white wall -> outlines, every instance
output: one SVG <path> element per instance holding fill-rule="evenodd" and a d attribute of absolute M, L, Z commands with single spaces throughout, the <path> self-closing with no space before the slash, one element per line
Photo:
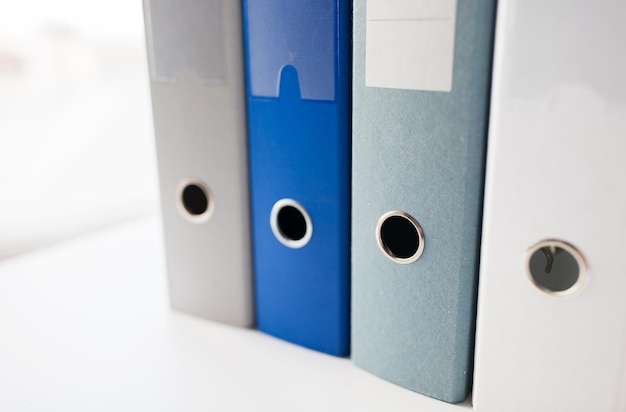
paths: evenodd
<path fill-rule="evenodd" d="M 0 258 L 5 257 L 102 226 L 157 210 L 157 182 L 141 2 L 120 0 L 101 2 L 69 0 L 54 1 L 38 0 L 14 1 L 0 0 Z"/>

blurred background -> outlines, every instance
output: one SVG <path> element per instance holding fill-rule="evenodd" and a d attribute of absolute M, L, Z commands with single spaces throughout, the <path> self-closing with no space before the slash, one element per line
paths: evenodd
<path fill-rule="evenodd" d="M 105 2 L 27 0 L 16 1 L 0 0 L 0 259 L 30 250 L 101 227 L 158 211 L 158 184 L 153 137 L 147 63 L 141 1 L 109 0 Z"/>

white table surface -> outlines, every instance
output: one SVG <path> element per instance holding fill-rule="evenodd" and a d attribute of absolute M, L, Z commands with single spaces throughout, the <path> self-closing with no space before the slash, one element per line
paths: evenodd
<path fill-rule="evenodd" d="M 252 330 L 242 330 L 189 316 L 169 310 L 161 231 L 157 216 L 129 222 L 30 253 L 0 261 L 0 411 L 246 411 L 250 410 L 293 411 L 469 411 L 471 404 L 451 405 L 425 397 L 384 381 L 355 367 L 348 359 L 340 359 L 298 347 Z"/>

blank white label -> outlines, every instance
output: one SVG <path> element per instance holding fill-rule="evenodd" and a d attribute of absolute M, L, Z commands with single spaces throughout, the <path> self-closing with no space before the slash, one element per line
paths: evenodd
<path fill-rule="evenodd" d="M 389 88 L 448 92 L 452 90 L 455 31 L 457 0 L 367 0 L 366 41 L 366 86 Z"/>

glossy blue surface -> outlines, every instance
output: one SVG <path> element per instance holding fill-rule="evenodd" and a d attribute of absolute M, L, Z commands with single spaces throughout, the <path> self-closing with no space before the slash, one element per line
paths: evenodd
<path fill-rule="evenodd" d="M 257 322 L 259 330 L 306 347 L 338 356 L 345 356 L 349 354 L 350 188 L 350 165 L 351 2 L 324 1 L 244 1 L 244 16 L 248 96 L 248 114 Z M 270 214 L 274 203 L 283 198 L 295 199 L 307 210 L 312 220 L 313 234 L 308 244 L 298 249 L 289 248 L 278 241 L 270 227 Z M 272 97 L 272 92 L 255 89 L 255 84 L 273 84 L 277 78 L 279 89 L 278 97 Z M 259 27 L 272 31 L 262 36 L 258 34 Z M 295 43 L 276 41 L 284 38 L 293 38 Z M 271 56 L 265 60 L 257 56 Z"/>

